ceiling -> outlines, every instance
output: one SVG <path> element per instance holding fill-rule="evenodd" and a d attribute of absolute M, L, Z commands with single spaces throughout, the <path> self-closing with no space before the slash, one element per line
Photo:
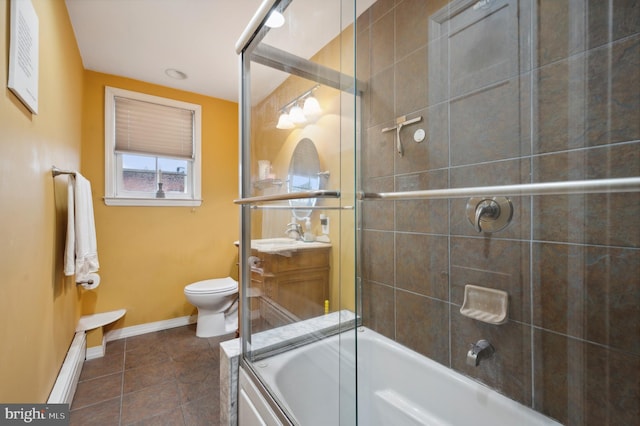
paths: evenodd
<path fill-rule="evenodd" d="M 264 0 L 65 0 L 85 69 L 134 79 L 237 102 L 239 91 L 239 60 L 235 50 L 235 44 Z M 265 42 L 302 58 L 309 58 L 343 30 L 350 20 L 343 22 L 339 18 L 342 12 L 349 14 L 349 3 L 342 0 L 302 1 L 293 0 L 285 12 L 286 24 L 281 28 L 268 32 Z M 252 73 L 252 94 L 254 102 L 264 97 L 287 77 L 284 73 L 272 69 Z M 179 80 L 170 77 L 164 72 L 168 69 L 176 69 L 187 75 L 187 79 Z M 357 14 L 361 13 L 375 0 L 359 0 Z"/>
<path fill-rule="evenodd" d="M 238 56 L 235 51 L 236 42 L 263 0 L 65 0 L 85 69 L 139 80 L 237 102 L 238 98 Z M 164 74 L 167 68 L 174 68 L 186 74 L 188 78 L 184 80 L 176 80 Z"/>

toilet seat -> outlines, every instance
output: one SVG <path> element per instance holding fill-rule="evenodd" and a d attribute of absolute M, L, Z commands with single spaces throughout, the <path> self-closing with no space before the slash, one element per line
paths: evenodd
<path fill-rule="evenodd" d="M 198 294 L 212 294 L 226 292 L 233 290 L 237 290 L 239 284 L 234 279 L 230 277 L 225 278 L 209 279 L 196 282 L 186 286 L 184 290 L 185 293 Z"/>

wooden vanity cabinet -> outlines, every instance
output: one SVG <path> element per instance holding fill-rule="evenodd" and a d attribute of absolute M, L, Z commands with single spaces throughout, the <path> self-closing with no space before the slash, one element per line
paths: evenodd
<path fill-rule="evenodd" d="M 251 271 L 251 286 L 260 290 L 260 314 L 272 327 L 317 316 L 324 314 L 324 302 L 329 296 L 330 266 L 330 247 L 322 247 L 294 251 L 283 254 L 261 252 L 253 249 L 251 254 L 261 260 Z"/>

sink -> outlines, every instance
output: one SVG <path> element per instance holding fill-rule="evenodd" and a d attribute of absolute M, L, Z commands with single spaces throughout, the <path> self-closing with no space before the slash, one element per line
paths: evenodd
<path fill-rule="evenodd" d="M 268 238 L 264 239 L 251 240 L 251 248 L 266 253 L 272 253 L 292 251 L 316 248 L 321 247 L 329 247 L 331 243 L 317 242 L 306 242 L 289 238 Z"/>
<path fill-rule="evenodd" d="M 297 243 L 301 241 L 290 238 L 286 238 L 282 237 L 283 238 L 270 238 L 264 239 L 252 240 L 252 244 L 263 245 L 286 245 L 293 244 Z"/>

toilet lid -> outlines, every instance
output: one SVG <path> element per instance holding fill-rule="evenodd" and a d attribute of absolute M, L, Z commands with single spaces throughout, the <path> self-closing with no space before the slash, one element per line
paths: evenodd
<path fill-rule="evenodd" d="M 192 293 L 213 293 L 224 292 L 237 289 L 238 283 L 234 279 L 230 277 L 225 277 L 227 278 L 210 279 L 197 282 L 190 284 L 185 287 L 185 291 Z"/>

